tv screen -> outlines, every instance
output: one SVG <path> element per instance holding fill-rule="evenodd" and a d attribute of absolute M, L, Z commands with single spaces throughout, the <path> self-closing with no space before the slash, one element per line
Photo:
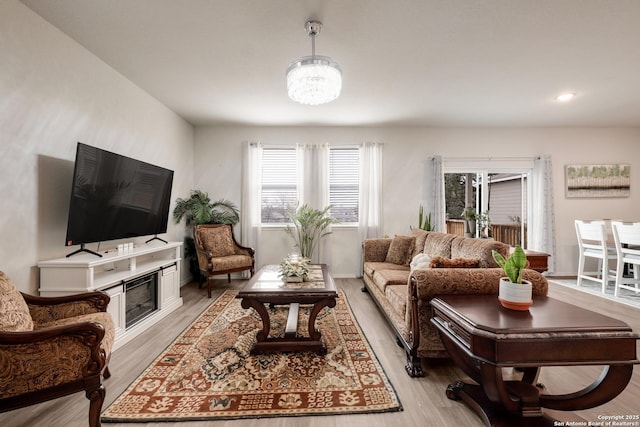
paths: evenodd
<path fill-rule="evenodd" d="M 71 194 L 65 246 L 82 245 L 89 243 L 166 233 L 173 177 L 173 171 L 91 146 L 78 142 Z"/>

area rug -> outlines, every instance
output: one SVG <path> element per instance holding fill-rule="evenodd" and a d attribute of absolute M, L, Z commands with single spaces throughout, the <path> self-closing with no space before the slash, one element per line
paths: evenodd
<path fill-rule="evenodd" d="M 334 308 L 324 308 L 316 320 L 327 350 L 326 356 L 308 352 L 251 355 L 250 351 L 256 341 L 256 333 L 261 327 L 261 322 L 254 309 L 242 309 L 236 291 L 226 291 L 201 314 L 102 414 L 102 422 L 142 422 L 202 420 L 387 412 L 401 410 L 399 399 L 357 323 L 342 291 Z M 274 336 L 283 332 L 286 325 L 286 309 L 277 305 L 272 312 L 272 331 Z M 308 307 L 301 306 L 299 332 L 307 331 Z"/>
<path fill-rule="evenodd" d="M 614 284 L 609 284 L 606 289 L 606 291 L 603 295 L 601 284 L 595 281 L 585 280 L 582 281 L 582 286 L 578 287 L 576 279 L 563 279 L 549 278 L 547 281 L 560 285 L 571 288 L 607 299 L 640 308 L 640 292 L 637 293 L 626 289 L 620 289 L 618 297 L 614 297 Z"/>

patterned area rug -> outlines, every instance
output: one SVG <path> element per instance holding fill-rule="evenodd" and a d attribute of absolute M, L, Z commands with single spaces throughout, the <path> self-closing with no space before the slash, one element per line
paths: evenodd
<path fill-rule="evenodd" d="M 256 333 L 261 327 L 261 321 L 253 309 L 242 309 L 234 291 L 227 291 L 202 313 L 101 415 L 104 422 L 140 422 L 206 420 L 265 417 L 387 412 L 401 410 L 399 399 L 357 323 L 341 290 L 335 308 L 322 310 L 316 321 L 327 349 L 327 354 L 322 356 L 311 352 L 251 355 L 250 351 L 256 341 Z M 272 319 L 272 334 L 282 333 L 286 325 L 286 311 L 284 307 L 276 307 Z M 306 331 L 309 307 L 301 306 L 299 332 Z"/>

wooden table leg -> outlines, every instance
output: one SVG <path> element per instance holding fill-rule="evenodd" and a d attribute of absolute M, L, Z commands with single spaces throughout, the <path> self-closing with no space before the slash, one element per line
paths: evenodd
<path fill-rule="evenodd" d="M 268 313 L 263 303 L 253 298 L 243 298 L 241 302 L 241 306 L 246 309 L 250 308 L 254 308 L 257 312 L 262 320 L 263 326 L 262 330 L 258 331 L 256 338 L 258 342 L 265 342 L 269 336 L 270 328 L 270 318 Z"/>
<path fill-rule="evenodd" d="M 313 307 L 309 317 L 308 328 L 308 332 L 311 339 L 315 341 L 319 341 L 321 336 L 321 332 L 316 329 L 315 325 L 316 319 L 319 313 L 324 307 L 328 307 L 333 308 L 336 304 L 335 298 L 326 298 L 317 302 Z"/>

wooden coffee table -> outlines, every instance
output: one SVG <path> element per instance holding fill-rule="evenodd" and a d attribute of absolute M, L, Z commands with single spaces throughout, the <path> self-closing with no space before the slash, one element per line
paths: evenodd
<path fill-rule="evenodd" d="M 262 319 L 263 328 L 257 333 L 257 342 L 252 352 L 259 353 L 282 351 L 310 351 L 325 354 L 326 348 L 321 340 L 321 332 L 314 327 L 316 319 L 320 311 L 325 307 L 335 307 L 337 294 L 334 280 L 325 264 L 312 265 L 308 281 L 297 283 L 286 283 L 278 276 L 279 266 L 275 265 L 269 265 L 262 268 L 254 275 L 243 289 L 238 293 L 237 297 L 242 299 L 241 306 L 246 309 L 253 307 Z M 276 305 L 288 305 L 289 309 L 286 329 L 283 337 L 270 337 L 271 321 L 269 311 L 265 304 L 272 308 Z M 297 335 L 299 304 L 313 304 L 309 317 L 308 326 L 308 336 Z"/>
<path fill-rule="evenodd" d="M 431 300 L 434 315 L 431 321 L 438 329 L 447 350 L 458 366 L 478 384 L 471 384 L 459 381 L 449 386 L 446 393 L 449 398 L 456 400 L 461 399 L 479 414 L 488 426 L 555 426 L 559 415 L 564 422 L 577 419 L 572 414 L 558 411 L 573 411 L 591 408 L 604 404 L 620 394 L 630 381 L 634 364 L 639 363 L 636 357 L 636 343 L 638 336 L 624 322 L 548 297 L 536 297 L 529 311 L 520 312 L 506 309 L 500 306 L 495 295 L 443 295 Z M 574 393 L 559 395 L 546 394 L 546 388 L 536 382 L 542 366 L 573 366 L 578 365 L 604 365 L 603 374 L 589 386 Z M 523 372 L 521 380 L 504 380 L 502 367 L 514 367 Z"/>

